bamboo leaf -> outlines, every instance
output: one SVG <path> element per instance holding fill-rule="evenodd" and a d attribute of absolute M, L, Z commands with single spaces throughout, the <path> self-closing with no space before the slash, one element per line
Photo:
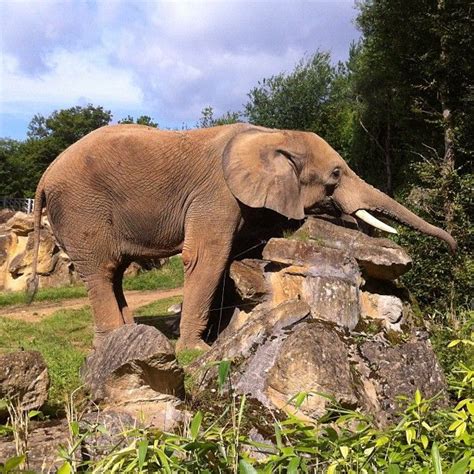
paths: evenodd
<path fill-rule="evenodd" d="M 243 459 L 242 458 L 239 462 L 239 473 L 242 474 L 257 474 L 257 470 L 247 461 Z"/>
<path fill-rule="evenodd" d="M 194 416 L 191 422 L 190 429 L 191 436 L 194 441 L 197 438 L 201 425 L 203 417 L 202 412 L 198 410 Z"/>
<path fill-rule="evenodd" d="M 442 468 L 441 459 L 437 443 L 435 441 L 432 446 L 431 455 L 435 474 L 442 474 Z"/>

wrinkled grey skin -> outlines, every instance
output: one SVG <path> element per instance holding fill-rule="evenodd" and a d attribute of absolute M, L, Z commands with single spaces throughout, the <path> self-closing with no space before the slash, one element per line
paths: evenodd
<path fill-rule="evenodd" d="M 343 212 L 351 214 L 360 209 L 377 210 L 424 233 L 444 239 L 454 250 L 455 242 L 446 232 L 427 223 L 387 196 L 361 180 L 323 139 L 313 133 L 264 129 L 244 124 L 225 126 L 181 132 L 163 131 L 144 126 L 130 125 L 109 126 L 96 130 L 69 147 L 51 164 L 42 177 L 37 188 L 35 216 L 35 255 L 32 281 L 37 282 L 36 267 L 41 211 L 45 205 L 54 235 L 70 257 L 87 288 L 94 315 L 97 344 L 108 331 L 133 321 L 122 290 L 122 276 L 127 265 L 133 259 L 166 257 L 182 252 L 185 271 L 184 301 L 177 349 L 207 347 L 201 338 L 207 323 L 210 304 L 227 262 L 234 238 L 246 224 L 243 208 L 268 208 L 290 219 L 299 219 L 320 203 L 329 199 Z"/>

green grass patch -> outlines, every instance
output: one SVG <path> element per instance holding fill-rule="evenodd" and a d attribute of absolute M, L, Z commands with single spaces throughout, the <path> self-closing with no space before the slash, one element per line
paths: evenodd
<path fill-rule="evenodd" d="M 170 257 L 170 261 L 160 268 L 141 273 L 133 277 L 125 277 L 123 286 L 125 290 L 144 290 L 167 289 L 177 288 L 183 285 L 184 279 L 182 260 L 180 256 Z"/>
<path fill-rule="evenodd" d="M 168 313 L 168 308 L 175 304 L 181 303 L 183 300 L 182 296 L 175 296 L 173 297 L 165 298 L 149 304 L 143 306 L 139 308 L 135 311 L 134 315 L 138 317 L 153 317 L 170 316 L 170 313 Z"/>
<path fill-rule="evenodd" d="M 42 353 L 48 367 L 51 383 L 49 395 L 49 405 L 56 407 L 64 406 L 65 395 L 81 385 L 79 370 L 87 353 L 91 349 L 93 333 L 91 312 L 87 307 L 79 310 L 60 310 L 50 317 L 36 323 L 14 320 L 6 318 L 0 318 L 0 351 L 7 352 L 23 349 L 28 350 L 36 350 Z"/>
<path fill-rule="evenodd" d="M 86 288 L 82 285 L 78 284 L 73 286 L 67 286 L 55 288 L 45 288 L 39 289 L 35 297 L 34 301 L 55 301 L 83 297 L 87 295 Z M 25 292 L 18 291 L 20 292 L 0 292 L 0 307 L 19 305 L 26 304 L 27 302 L 27 296 Z"/>

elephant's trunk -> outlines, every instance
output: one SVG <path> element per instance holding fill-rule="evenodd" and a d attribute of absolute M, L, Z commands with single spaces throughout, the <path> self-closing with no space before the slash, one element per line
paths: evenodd
<path fill-rule="evenodd" d="M 449 233 L 437 227 L 430 224 L 382 192 L 371 186 L 356 176 L 350 176 L 350 182 L 336 190 L 333 197 L 341 206 L 343 210 L 349 214 L 352 214 L 361 209 L 366 210 L 371 210 L 386 216 L 423 233 L 437 238 L 447 242 L 453 252 L 455 252 L 457 247 L 457 243 Z M 346 191 L 350 192 L 350 196 L 348 199 Z"/>

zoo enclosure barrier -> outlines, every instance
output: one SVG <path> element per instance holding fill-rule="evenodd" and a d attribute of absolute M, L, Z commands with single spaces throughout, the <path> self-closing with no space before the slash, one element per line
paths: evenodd
<path fill-rule="evenodd" d="M 13 198 L 4 196 L 0 196 L 0 209 L 10 209 L 18 211 L 22 211 L 26 213 L 32 213 L 34 208 L 34 198 Z"/>

